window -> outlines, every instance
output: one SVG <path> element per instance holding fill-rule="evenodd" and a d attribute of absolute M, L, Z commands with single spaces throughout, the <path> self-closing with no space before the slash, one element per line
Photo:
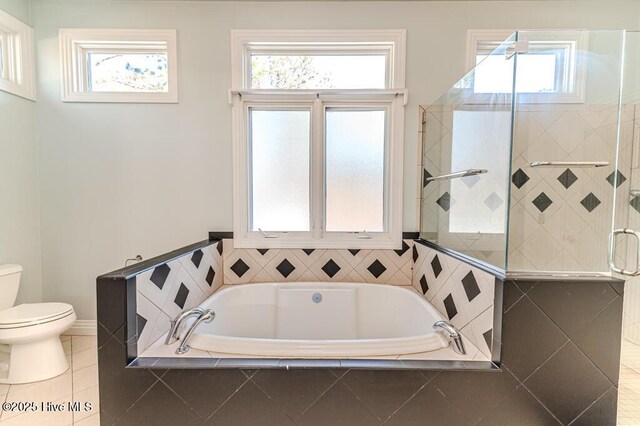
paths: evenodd
<path fill-rule="evenodd" d="M 63 102 L 135 102 L 146 103 L 177 102 L 176 30 L 108 30 L 86 29 L 60 29 L 60 38 L 63 72 Z"/>
<path fill-rule="evenodd" d="M 516 81 L 516 89 L 520 102 L 529 103 L 584 103 L 584 88 L 586 75 L 583 54 L 587 49 L 587 33 L 583 31 L 568 31 L 548 33 L 543 31 L 520 31 L 518 40 L 527 42 L 528 48 L 527 54 L 519 54 L 518 59 Z M 472 78 L 473 93 L 479 97 L 493 93 L 511 93 L 513 66 L 505 66 L 504 55 L 490 55 L 494 50 L 515 32 L 511 30 L 468 30 L 468 51 L 467 66 L 469 70 L 482 62 L 482 66 L 476 68 Z M 559 39 L 558 34 L 562 35 Z"/>
<path fill-rule="evenodd" d="M 0 9 L 0 90 L 20 96 L 34 101 L 36 96 L 35 89 L 35 69 L 33 39 L 33 30 L 28 26 Z"/>
<path fill-rule="evenodd" d="M 402 148 L 406 91 L 404 87 L 404 30 L 378 31 L 232 31 L 232 87 L 230 96 L 234 111 L 234 245 L 245 248 L 290 247 L 321 248 L 399 248 L 401 244 L 402 222 Z"/>

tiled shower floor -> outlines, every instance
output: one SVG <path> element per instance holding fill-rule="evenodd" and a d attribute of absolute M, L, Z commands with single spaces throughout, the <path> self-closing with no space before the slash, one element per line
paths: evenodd
<path fill-rule="evenodd" d="M 77 426 L 99 426 L 97 353 L 95 336 L 62 336 L 63 343 L 71 368 L 65 374 L 46 381 L 23 385 L 0 385 L 0 401 L 5 402 L 23 402 L 32 401 L 38 403 L 47 401 L 65 403 L 76 401 L 93 403 L 93 410 L 89 412 L 73 413 L 67 411 L 55 413 L 33 412 L 35 413 L 0 412 L 0 426 L 18 425 Z M 640 426 L 640 346 L 623 340 L 618 409 L 618 426 Z"/>
<path fill-rule="evenodd" d="M 640 346 L 623 339 L 622 348 L 618 408 L 618 426 L 640 426 Z"/>
<path fill-rule="evenodd" d="M 5 402 L 34 402 L 38 405 L 42 402 L 68 403 L 77 401 L 83 403 L 90 402 L 94 408 L 90 411 L 73 413 L 66 410 L 59 412 L 33 412 L 23 413 L 16 411 L 6 411 L 0 410 L 0 426 L 25 425 L 68 426 L 99 426 L 98 389 L 98 376 L 96 336 L 62 336 L 63 345 L 71 368 L 64 374 L 49 380 L 29 384 L 15 385 L 0 385 L 0 401 Z"/>

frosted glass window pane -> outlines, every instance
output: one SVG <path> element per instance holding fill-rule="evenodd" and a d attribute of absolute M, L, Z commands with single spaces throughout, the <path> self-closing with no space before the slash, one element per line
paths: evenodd
<path fill-rule="evenodd" d="M 310 231 L 310 110 L 261 110 L 251 109 L 251 120 L 251 190 L 252 218 L 251 228 L 254 232 L 260 229 L 267 231 Z"/>
<path fill-rule="evenodd" d="M 164 93 L 168 92 L 168 66 L 167 53 L 91 53 L 88 55 L 88 65 L 89 87 L 92 92 L 125 92 Z"/>
<path fill-rule="evenodd" d="M 557 56 L 553 54 L 536 54 L 518 55 L 516 90 L 520 93 L 551 93 L 556 92 L 556 72 Z M 475 70 L 474 93 L 510 93 L 512 89 L 512 83 L 513 63 L 505 61 L 503 55 L 477 55 L 477 63 L 483 62 Z"/>
<path fill-rule="evenodd" d="M 273 55 L 251 55 L 251 87 L 258 89 L 326 89 L 334 88 L 343 89 L 374 88 L 386 88 L 386 79 L 387 57 L 383 55 L 320 55 L 313 56 Z"/>
<path fill-rule="evenodd" d="M 325 222 L 327 231 L 344 232 L 368 231 L 373 232 L 384 232 L 384 197 L 385 129 L 385 110 L 354 111 L 335 109 L 328 109 L 326 115 L 326 209 Z"/>

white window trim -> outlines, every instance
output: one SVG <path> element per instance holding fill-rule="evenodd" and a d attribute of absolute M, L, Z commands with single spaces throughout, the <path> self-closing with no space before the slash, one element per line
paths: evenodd
<path fill-rule="evenodd" d="M 0 75 L 0 90 L 34 101 L 36 101 L 35 63 L 33 33 L 33 29 L 19 20 L 0 9 L 0 34 L 4 35 L 2 55 L 3 55 L 2 62 L 4 65 L 4 75 Z"/>
<path fill-rule="evenodd" d="M 279 31 L 232 30 L 232 87 L 229 98 L 233 105 L 234 215 L 234 246 L 240 248 L 365 248 L 396 249 L 402 246 L 402 234 L 404 105 L 406 101 L 407 92 L 404 88 L 406 30 L 359 31 L 309 31 L 301 30 Z M 247 114 L 250 107 L 258 105 L 275 105 L 299 105 L 311 108 L 311 214 L 312 230 L 307 232 L 269 233 L 252 232 L 248 229 L 249 189 L 248 185 L 249 165 Z M 324 195 L 324 124 L 324 109 L 328 107 L 347 107 L 356 105 L 363 107 L 385 107 L 388 112 L 387 119 L 388 145 L 386 150 L 387 172 L 385 178 L 386 191 L 385 216 L 386 231 L 381 233 L 323 232 L 322 208 Z M 389 46 L 390 64 L 388 89 L 324 90 L 302 90 L 248 89 L 247 64 L 252 43 L 266 44 L 275 42 L 282 43 L 344 43 L 366 43 Z"/>
<path fill-rule="evenodd" d="M 587 63 L 581 55 L 577 55 L 573 60 L 572 64 L 567 71 L 570 75 L 564 77 L 571 79 L 572 90 L 569 92 L 532 94 L 528 93 L 518 94 L 518 102 L 527 104 L 546 103 L 568 104 L 575 103 L 585 103 L 587 71 Z M 514 34 L 518 30 L 512 29 L 471 29 L 467 31 L 466 60 L 466 70 L 471 71 L 476 65 L 477 46 L 479 42 L 502 42 Z M 567 35 L 567 41 L 575 44 L 576 51 L 588 51 L 588 32 L 579 30 L 562 30 L 554 33 L 553 30 L 520 30 L 523 36 L 528 31 L 536 33 L 536 41 L 557 41 L 558 33 Z M 474 98 L 479 100 L 483 98 L 483 94 L 473 94 Z"/>
<path fill-rule="evenodd" d="M 59 32 L 61 63 L 62 89 L 62 101 L 67 102 L 142 103 L 178 103 L 178 71 L 176 30 L 136 29 L 77 29 L 61 28 Z M 168 93 L 116 92 L 91 92 L 86 89 L 87 79 L 85 57 L 88 50 L 108 49 L 112 51 L 116 49 L 124 53 L 150 50 L 154 48 L 153 43 L 165 42 L 167 47 L 168 75 Z"/>

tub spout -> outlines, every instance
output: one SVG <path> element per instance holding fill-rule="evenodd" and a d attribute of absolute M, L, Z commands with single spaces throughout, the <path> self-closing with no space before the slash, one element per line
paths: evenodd
<path fill-rule="evenodd" d="M 185 311 L 178 315 L 175 319 L 171 320 L 171 326 L 168 334 L 165 340 L 165 345 L 169 345 L 175 343 L 178 339 L 178 332 L 179 328 L 183 321 L 192 316 L 197 316 L 199 317 L 205 314 L 205 310 L 199 307 L 197 307 Z"/>
<path fill-rule="evenodd" d="M 188 341 L 191 336 L 197 327 L 203 322 L 211 322 L 215 318 L 215 314 L 212 309 L 205 310 L 203 315 L 199 316 L 196 320 L 190 327 L 186 333 L 182 341 L 181 345 L 177 348 L 175 353 L 178 355 L 182 355 L 189 351 Z"/>
<path fill-rule="evenodd" d="M 463 355 L 467 354 L 466 353 L 461 333 L 450 323 L 446 321 L 438 321 L 432 326 L 435 328 L 441 328 L 448 333 L 450 338 L 453 343 L 453 348 L 456 353 Z"/>

